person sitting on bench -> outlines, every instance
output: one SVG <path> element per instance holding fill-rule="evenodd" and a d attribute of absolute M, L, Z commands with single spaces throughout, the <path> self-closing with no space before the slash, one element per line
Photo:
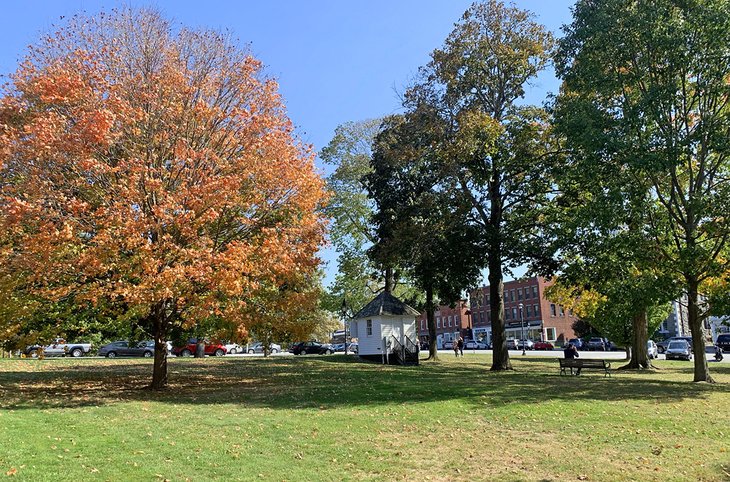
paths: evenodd
<path fill-rule="evenodd" d="M 567 347 L 564 350 L 564 355 L 566 359 L 574 359 L 579 357 L 579 354 L 576 347 L 571 343 L 568 343 Z M 576 373 L 576 375 L 580 375 L 581 369 L 582 368 L 578 367 Z M 572 367 L 571 370 L 572 372 Z"/>

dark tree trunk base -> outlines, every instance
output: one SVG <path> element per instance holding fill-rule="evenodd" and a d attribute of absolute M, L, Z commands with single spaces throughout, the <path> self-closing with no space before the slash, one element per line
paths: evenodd
<path fill-rule="evenodd" d="M 640 364 L 630 363 L 627 364 L 618 368 L 618 370 L 653 370 L 658 370 L 660 369 L 650 363 L 648 365 L 644 366 Z"/>
<path fill-rule="evenodd" d="M 490 367 L 490 371 L 513 371 L 514 369 L 511 364 L 503 365 L 494 365 L 494 364 Z"/>

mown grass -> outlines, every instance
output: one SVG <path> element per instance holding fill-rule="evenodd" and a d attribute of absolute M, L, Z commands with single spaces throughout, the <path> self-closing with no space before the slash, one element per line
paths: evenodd
<path fill-rule="evenodd" d="M 516 360 L 514 373 L 489 373 L 487 355 L 471 355 L 413 367 L 389 367 L 356 361 L 346 356 L 312 357 L 174 359 L 170 362 L 170 388 L 163 393 L 140 389 L 148 382 L 151 368 L 149 360 L 0 360 L 0 478 L 7 476 L 20 480 L 456 480 L 730 480 L 730 364 L 712 364 L 718 385 L 692 384 L 692 365 L 684 362 L 657 362 L 661 370 L 638 373 L 615 373 L 611 380 L 594 371 L 578 377 L 560 377 L 555 360 L 538 359 Z"/>

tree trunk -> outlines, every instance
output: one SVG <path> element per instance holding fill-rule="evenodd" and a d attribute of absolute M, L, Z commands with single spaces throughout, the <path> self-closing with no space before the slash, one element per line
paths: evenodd
<path fill-rule="evenodd" d="M 429 355 L 427 360 L 438 360 L 437 343 L 436 334 L 435 315 L 434 317 L 435 308 L 433 299 L 434 295 L 432 286 L 428 286 L 426 289 L 426 311 L 427 323 L 429 334 Z"/>
<path fill-rule="evenodd" d="M 154 336 L 155 346 L 153 368 L 153 378 L 149 388 L 155 390 L 160 390 L 166 387 L 168 379 L 167 360 L 167 322 L 165 318 L 164 310 L 155 307 L 150 315 L 154 317 Z"/>
<path fill-rule="evenodd" d="M 385 281 L 384 292 L 393 294 L 392 293 L 395 287 L 395 281 L 394 270 L 390 267 L 385 268 Z"/>
<path fill-rule="evenodd" d="M 194 356 L 196 358 L 204 358 L 205 356 L 205 342 L 199 339 L 198 339 Z"/>
<path fill-rule="evenodd" d="M 688 318 L 692 339 L 692 348 L 694 359 L 694 382 L 704 381 L 710 383 L 715 383 L 714 379 L 710 376 L 705 350 L 705 336 L 701 318 L 699 313 L 700 309 L 699 304 L 699 283 L 696 277 L 690 276 L 686 276 L 688 296 Z"/>
<path fill-rule="evenodd" d="M 488 277 L 490 285 L 490 312 L 492 333 L 493 355 L 493 361 L 490 370 L 494 371 L 511 370 L 512 368 L 506 343 L 504 316 L 503 283 L 503 278 L 501 262 L 501 258 L 498 251 L 496 252 L 491 250 L 488 254 L 488 264 L 489 272 Z"/>
<path fill-rule="evenodd" d="M 630 363 L 620 368 L 625 369 L 643 369 L 651 367 L 651 363 L 648 357 L 648 351 L 647 347 L 648 337 L 648 318 L 646 308 L 633 317 L 632 324 L 632 333 L 631 352 Z"/>

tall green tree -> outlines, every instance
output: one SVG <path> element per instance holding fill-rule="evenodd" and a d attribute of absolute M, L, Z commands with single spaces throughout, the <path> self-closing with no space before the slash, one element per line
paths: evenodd
<path fill-rule="evenodd" d="M 704 352 L 705 338 L 703 324 L 708 308 L 701 301 L 702 285 L 725 271 L 728 261 L 720 255 L 726 248 L 730 234 L 730 220 L 727 216 L 730 194 L 728 152 L 730 148 L 730 85 L 730 4 L 724 0 L 634 2 L 626 0 L 580 1 L 575 5 L 573 22 L 565 28 L 566 35 L 560 45 L 557 70 L 564 82 L 563 91 L 584 114 L 584 125 L 594 122 L 602 126 L 603 134 L 599 140 L 588 140 L 589 130 L 579 131 L 574 137 L 617 169 L 624 169 L 648 184 L 650 204 L 645 214 L 647 223 L 635 228 L 644 230 L 653 241 L 657 264 L 681 282 L 689 300 L 688 315 L 695 355 L 694 380 L 712 382 Z"/>
<path fill-rule="evenodd" d="M 554 149 L 548 115 L 537 107 L 517 107 L 528 83 L 549 63 L 553 41 L 552 35 L 529 12 L 494 0 L 473 3 L 441 47 L 432 53 L 432 60 L 423 70 L 423 79 L 406 94 L 407 105 L 432 104 L 448 127 L 441 141 L 442 149 L 448 153 L 444 158 L 449 160 L 449 172 L 472 207 L 472 223 L 480 230 L 486 251 L 490 296 L 490 314 L 494 347 L 491 370 L 512 369 L 506 343 L 504 317 L 503 280 L 505 271 L 528 262 L 541 251 L 543 230 L 538 210 L 546 203 L 550 185 L 544 164 L 550 159 L 549 152 Z"/>
<path fill-rule="evenodd" d="M 434 141 L 440 137 L 438 118 L 428 111 L 415 111 L 403 116 L 395 116 L 387 119 L 376 141 L 372 162 L 373 172 L 366 177 L 369 194 L 378 207 L 374 219 L 381 241 L 370 250 L 371 257 L 394 261 L 406 270 L 412 283 L 425 294 L 425 309 L 429 332 L 429 359 L 438 359 L 434 313 L 437 304 L 455 304 L 462 298 L 463 291 L 476 285 L 479 278 L 479 259 L 482 253 L 477 230 L 468 222 L 471 206 L 467 199 L 463 197 L 457 187 L 443 181 L 454 181 L 443 175 L 444 161 L 440 158 L 443 154 Z"/>
<path fill-rule="evenodd" d="M 598 146 L 609 144 L 617 146 L 624 140 L 607 137 L 603 122 L 588 115 L 581 103 L 568 93 L 561 93 L 554 105 L 554 125 L 557 134 L 566 141 L 566 149 L 570 151 L 554 169 L 553 175 L 558 191 L 551 202 L 550 216 L 560 272 L 559 284 L 571 287 L 574 292 L 562 299 L 564 304 L 590 290 L 605 299 L 594 311 L 579 310 L 581 317 L 591 317 L 590 322 L 605 334 L 610 331 L 612 339 L 631 348 L 631 360 L 627 368 L 648 368 L 651 364 L 647 350 L 649 313 L 678 295 L 676 284 L 655 262 L 659 255 L 655 242 L 644 227 L 653 203 L 649 183 L 613 162 Z M 557 273 L 542 273 L 549 276 Z"/>
<path fill-rule="evenodd" d="M 400 272 L 394 266 L 382 259 L 376 261 L 368 257 L 367 250 L 379 241 L 378 234 L 372 220 L 376 207 L 374 201 L 369 198 L 365 183 L 365 177 L 372 172 L 371 159 L 373 152 L 373 144 L 381 128 L 382 119 L 371 119 L 363 121 L 348 122 L 337 127 L 333 138 L 319 155 L 325 164 L 334 167 L 334 171 L 326 179 L 331 198 L 325 211 L 331 220 L 329 237 L 338 254 L 337 263 L 338 271 L 333 284 L 329 288 L 325 303 L 327 309 L 333 312 L 339 312 L 343 299 L 356 311 L 369 302 L 373 295 L 382 289 L 392 292 L 396 287 Z"/>

